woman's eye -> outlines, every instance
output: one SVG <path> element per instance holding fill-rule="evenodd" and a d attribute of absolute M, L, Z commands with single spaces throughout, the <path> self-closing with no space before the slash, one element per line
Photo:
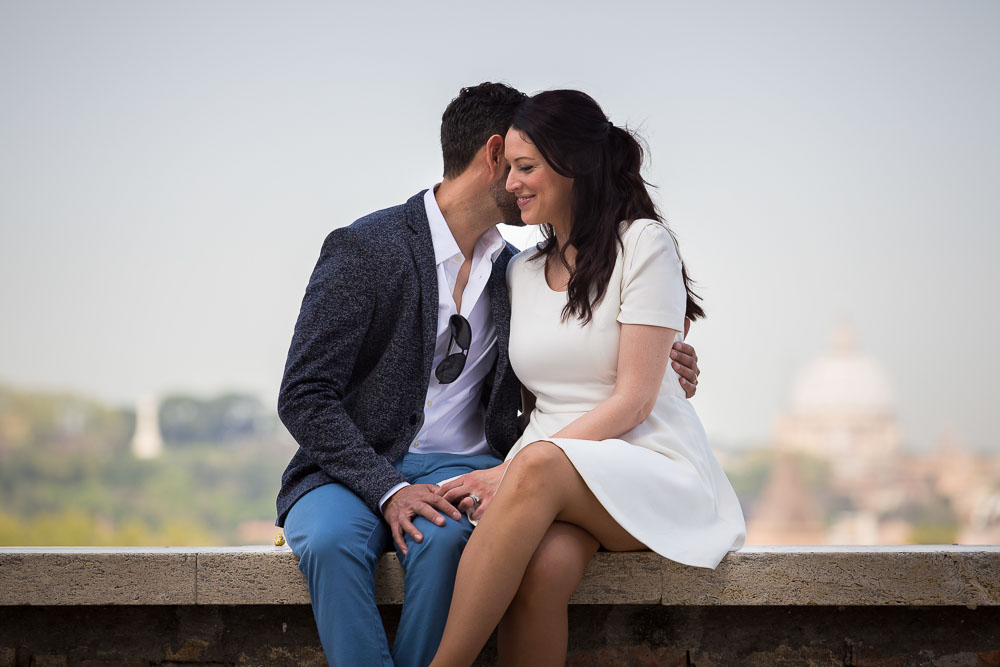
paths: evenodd
<path fill-rule="evenodd" d="M 530 166 L 522 166 L 518 169 L 522 172 L 526 172 L 524 173 L 531 171 L 532 167 Z"/>

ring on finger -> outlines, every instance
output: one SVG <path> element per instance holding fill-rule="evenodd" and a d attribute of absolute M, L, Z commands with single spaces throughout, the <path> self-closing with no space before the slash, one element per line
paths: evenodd
<path fill-rule="evenodd" d="M 474 493 L 470 493 L 469 496 L 474 502 L 475 505 L 477 506 L 481 503 L 481 499 L 478 495 Z"/>

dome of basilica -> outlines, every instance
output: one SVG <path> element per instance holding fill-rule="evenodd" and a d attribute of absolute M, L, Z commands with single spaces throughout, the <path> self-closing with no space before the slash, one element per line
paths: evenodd
<path fill-rule="evenodd" d="M 807 365 L 793 383 L 790 404 L 791 412 L 801 414 L 848 412 L 875 414 L 893 413 L 895 409 L 895 398 L 887 375 L 876 361 L 858 352 L 853 331 L 848 325 L 843 324 L 834 332 L 831 348 L 826 354 Z"/>

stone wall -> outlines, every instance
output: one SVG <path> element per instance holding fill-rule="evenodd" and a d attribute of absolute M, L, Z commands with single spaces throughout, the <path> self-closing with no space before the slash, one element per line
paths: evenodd
<path fill-rule="evenodd" d="M 613 605 L 571 605 L 569 665 L 600 665 L 1000 665 L 1000 608 L 930 607 L 788 607 Z M 0 607 L 0 666 L 84 665 L 89 667 L 171 665 L 260 665 L 291 666 L 326 665 L 309 608 L 305 605 L 161 605 L 157 606 L 43 607 Z M 390 632 L 398 619 L 399 606 L 391 605 L 381 608 Z M 496 665 L 495 645 L 491 642 L 477 664 Z"/>
<path fill-rule="evenodd" d="M 731 665 L 735 664 L 924 665 L 1000 665 L 1000 547 L 900 547 L 896 548 L 757 548 L 730 554 L 715 571 L 684 567 L 650 554 L 597 554 L 570 609 L 570 665 Z M 248 548 L 236 549 L 0 549 L 0 665 L 325 665 L 302 578 L 288 549 Z M 380 606 L 390 637 L 398 620 L 402 592 L 400 568 L 392 555 L 384 556 L 378 576 Z M 492 641 L 477 664 L 496 664 Z"/>

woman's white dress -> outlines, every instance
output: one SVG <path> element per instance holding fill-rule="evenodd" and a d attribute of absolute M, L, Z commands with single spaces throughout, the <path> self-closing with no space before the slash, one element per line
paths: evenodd
<path fill-rule="evenodd" d="M 509 461 L 522 447 L 539 440 L 551 441 L 563 450 L 606 510 L 625 530 L 660 555 L 687 565 L 714 568 L 728 551 L 742 547 L 746 529 L 738 498 L 710 448 L 697 414 L 678 383 L 677 374 L 668 365 L 653 412 L 645 421 L 616 439 L 593 441 L 551 437 L 611 395 L 616 381 L 621 324 L 646 324 L 683 331 L 686 301 L 679 257 L 672 236 L 661 222 L 638 219 L 622 233 L 623 242 L 605 295 L 585 327 L 575 318 L 560 320 L 567 293 L 552 290 L 546 282 L 543 259 L 528 261 L 538 252 L 536 247 L 520 253 L 509 263 L 508 276 L 512 308 L 509 349 L 511 364 L 521 382 L 538 399 L 526 429 L 507 457 Z"/>

